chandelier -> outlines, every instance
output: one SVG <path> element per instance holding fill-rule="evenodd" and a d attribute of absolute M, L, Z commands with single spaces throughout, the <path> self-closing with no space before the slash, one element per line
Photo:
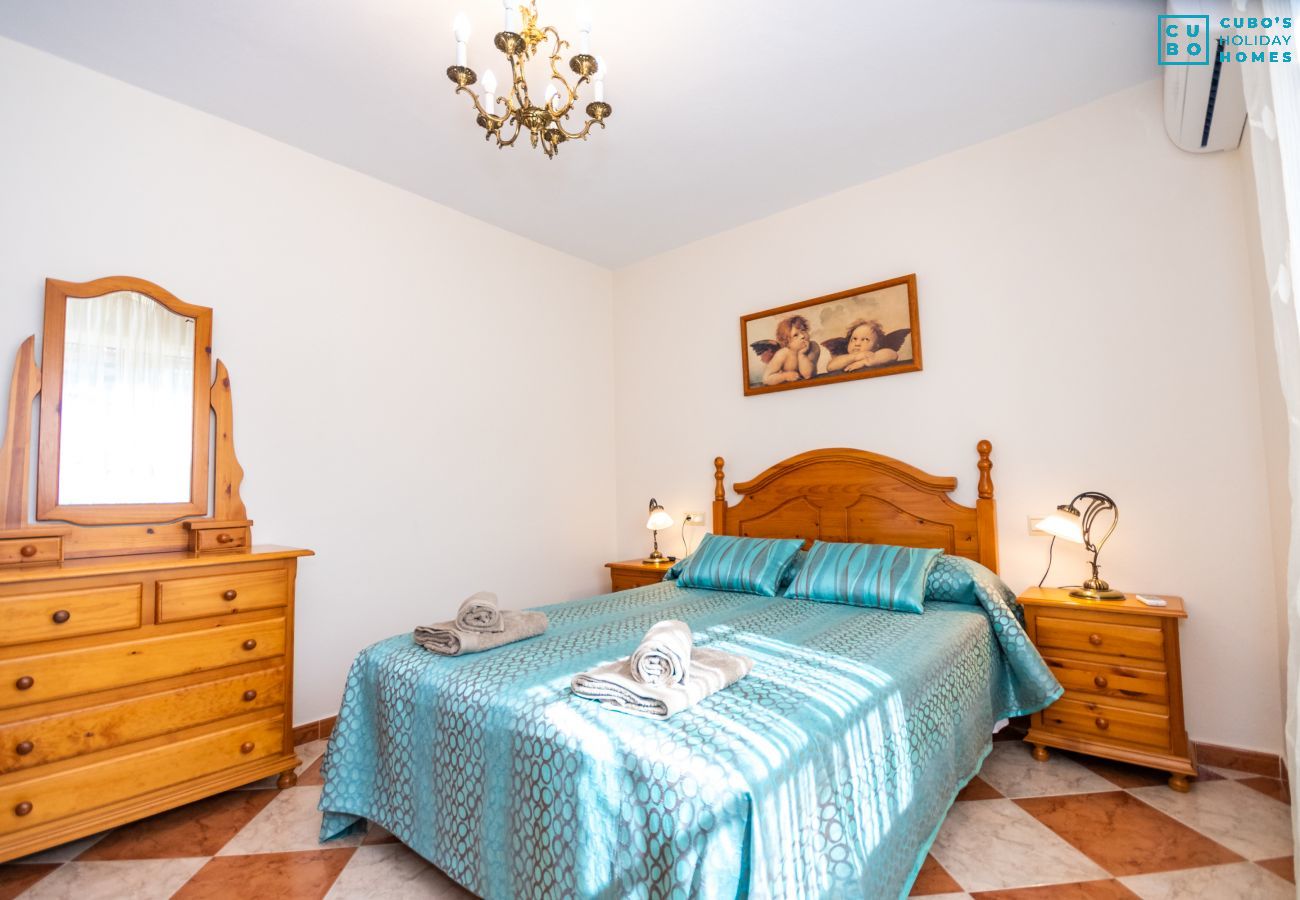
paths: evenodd
<path fill-rule="evenodd" d="M 485 130 L 485 140 L 495 139 L 499 148 L 512 146 L 525 130 L 534 149 L 540 145 L 548 158 L 554 158 L 561 143 L 572 140 L 585 140 L 594 124 L 604 128 L 604 120 L 611 115 L 611 107 L 604 100 L 605 65 L 590 53 L 590 21 L 579 24 L 579 52 L 568 60 L 569 69 L 577 76 L 572 86 L 560 70 L 563 51 L 569 46 L 552 26 L 538 27 L 535 0 L 529 0 L 529 6 L 513 6 L 517 0 L 504 0 L 505 28 L 495 36 L 494 44 L 508 59 L 512 82 L 506 94 L 496 97 L 497 79 L 491 68 L 484 72 L 479 95 L 469 88 L 479 80 L 477 74 L 467 66 L 467 45 L 470 33 L 469 21 L 462 12 L 455 20 L 456 64 L 447 69 L 447 76 L 457 85 L 456 93 L 467 93 L 477 112 L 477 124 Z M 550 75 L 540 105 L 532 98 L 525 74 L 525 66 L 543 44 L 549 44 Z M 588 119 L 578 131 L 569 131 L 564 124 L 578 103 L 578 91 L 587 83 L 592 85 L 593 100 L 584 107 Z"/>

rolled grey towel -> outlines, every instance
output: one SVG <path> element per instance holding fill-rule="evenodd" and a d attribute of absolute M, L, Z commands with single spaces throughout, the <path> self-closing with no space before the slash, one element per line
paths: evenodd
<path fill-rule="evenodd" d="M 502 615 L 498 608 L 498 597 L 493 593 L 480 591 L 467 598 L 459 607 L 456 618 L 456 627 L 463 631 L 498 633 L 504 630 Z"/>
<path fill-rule="evenodd" d="M 666 719 L 692 706 L 710 695 L 726 688 L 747 675 L 753 667 L 753 661 L 745 656 L 708 648 L 697 648 L 693 650 L 690 678 L 683 684 L 653 685 L 640 682 L 632 675 L 630 659 L 621 659 L 574 676 L 570 687 L 577 696 L 596 701 L 614 710 L 651 719 Z"/>
<path fill-rule="evenodd" d="M 678 620 L 665 620 L 657 623 L 649 629 L 638 646 L 631 655 L 630 662 L 632 677 L 645 684 L 661 686 L 685 683 L 689 677 L 693 642 L 692 632 L 688 624 Z"/>
<path fill-rule="evenodd" d="M 548 626 L 546 613 L 535 611 L 508 611 L 501 614 L 504 625 L 502 632 L 485 632 L 465 631 L 458 628 L 455 622 L 446 622 L 428 626 L 419 626 L 414 631 L 414 641 L 426 649 L 443 655 L 454 656 L 480 652 L 542 634 Z"/>

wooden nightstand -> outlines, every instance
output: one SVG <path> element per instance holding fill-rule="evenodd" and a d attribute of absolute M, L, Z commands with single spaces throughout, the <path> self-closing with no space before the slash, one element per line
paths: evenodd
<path fill-rule="evenodd" d="M 611 588 L 614 592 L 656 583 L 662 580 L 664 575 L 671 567 L 675 561 L 667 561 L 661 564 L 644 562 L 638 559 L 626 561 L 606 563 L 606 567 L 610 569 Z"/>
<path fill-rule="evenodd" d="M 1170 788 L 1182 792 L 1189 791 L 1188 777 L 1196 775 L 1195 757 L 1185 730 L 1180 663 L 1178 621 L 1186 616 L 1182 598 L 1159 594 L 1169 605 L 1150 608 L 1128 593 L 1122 601 L 1090 601 L 1070 597 L 1066 589 L 1031 588 L 1017 598 L 1024 610 L 1028 635 L 1066 691 L 1060 700 L 1033 716 L 1026 741 L 1033 745 L 1035 759 L 1046 761 L 1050 746 L 1168 771 Z"/>

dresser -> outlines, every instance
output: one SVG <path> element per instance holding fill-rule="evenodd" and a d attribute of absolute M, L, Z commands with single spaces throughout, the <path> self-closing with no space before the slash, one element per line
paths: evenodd
<path fill-rule="evenodd" d="M 640 559 L 616 562 L 610 562 L 605 565 L 610 571 L 611 591 L 615 592 L 660 582 L 673 564 L 673 559 L 660 563 L 648 563 Z"/>
<path fill-rule="evenodd" d="M 1188 777 L 1196 775 L 1195 757 L 1185 729 L 1180 660 L 1178 622 L 1187 616 L 1181 598 L 1162 595 L 1168 606 L 1151 608 L 1127 593 L 1122 601 L 1098 601 L 1073 598 L 1066 589 L 1033 588 L 1020 595 L 1028 635 L 1065 690 L 1060 700 L 1033 716 L 1026 741 L 1033 745 L 1035 759 L 1046 761 L 1049 746 L 1163 770 L 1170 774 L 1169 786 L 1180 793 L 1189 790 Z"/>

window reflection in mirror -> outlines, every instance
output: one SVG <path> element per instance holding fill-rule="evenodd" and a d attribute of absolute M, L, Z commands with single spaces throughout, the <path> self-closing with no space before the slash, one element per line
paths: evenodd
<path fill-rule="evenodd" d="M 194 392 L 195 320 L 173 312 L 151 298 L 137 292 L 119 291 L 96 298 L 67 297 L 60 437 L 58 500 L 60 505 L 161 503 L 190 501 Z"/>

